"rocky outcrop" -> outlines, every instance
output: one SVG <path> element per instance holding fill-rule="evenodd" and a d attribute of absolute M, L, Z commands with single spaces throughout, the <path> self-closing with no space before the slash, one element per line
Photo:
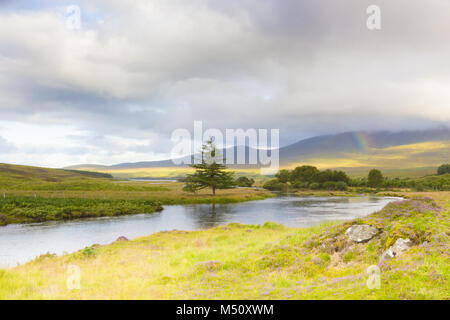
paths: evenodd
<path fill-rule="evenodd" d="M 129 239 L 124 236 L 121 236 L 117 238 L 116 241 L 116 242 L 125 241 L 129 241 Z"/>
<path fill-rule="evenodd" d="M 354 242 L 360 243 L 369 241 L 370 240 L 376 235 L 380 232 L 379 231 L 376 227 L 368 225 L 354 225 L 347 229 L 346 234 L 349 239 L 350 240 Z"/>
<path fill-rule="evenodd" d="M 409 239 L 398 238 L 395 243 L 382 254 L 380 258 L 380 262 L 384 262 L 384 261 L 392 259 L 392 258 L 400 256 L 405 252 L 411 248 L 413 244 L 411 240 Z"/>

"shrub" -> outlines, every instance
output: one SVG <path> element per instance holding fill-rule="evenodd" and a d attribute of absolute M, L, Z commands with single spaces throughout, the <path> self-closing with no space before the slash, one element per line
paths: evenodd
<path fill-rule="evenodd" d="M 342 191 L 346 191 L 348 189 L 348 185 L 344 182 L 342 181 L 340 181 L 336 183 L 336 189 Z"/>
<path fill-rule="evenodd" d="M 281 182 L 276 179 L 272 179 L 263 184 L 263 188 L 268 190 L 275 191 L 282 191 L 287 190 L 287 184 Z"/>
<path fill-rule="evenodd" d="M 300 188 L 298 189 L 304 188 L 308 188 L 309 184 L 308 182 L 301 181 L 297 181 L 293 183 L 292 182 L 292 186 L 295 188 Z"/>
<path fill-rule="evenodd" d="M 291 174 L 289 170 L 280 170 L 275 176 L 280 182 L 287 183 L 289 181 L 290 177 Z"/>
<path fill-rule="evenodd" d="M 310 189 L 315 190 L 320 189 L 320 184 L 316 182 L 312 183 L 309 185 L 309 187 Z"/>
<path fill-rule="evenodd" d="M 1 214 L 0 215 L 0 226 L 8 224 L 7 223 L 7 217 L 5 215 Z"/>
<path fill-rule="evenodd" d="M 255 182 L 254 179 L 250 179 L 244 176 L 243 177 L 239 177 L 239 178 L 235 180 L 235 185 L 241 187 L 252 187 L 252 186 L 254 183 Z"/>
<path fill-rule="evenodd" d="M 342 181 L 348 184 L 350 183 L 350 178 L 344 173 L 346 172 L 327 169 L 328 170 L 322 171 L 320 172 L 317 177 L 317 181 L 323 183 L 328 181 L 339 182 L 337 181 Z"/>
<path fill-rule="evenodd" d="M 448 173 L 450 173 L 450 164 L 444 164 L 442 165 L 438 168 L 437 173 L 438 175 L 442 175 Z"/>
<path fill-rule="evenodd" d="M 421 191 L 425 191 L 426 187 L 421 183 L 417 183 L 415 186 L 415 190 L 421 192 Z"/>
<path fill-rule="evenodd" d="M 301 181 L 304 182 L 312 182 L 316 181 L 319 171 L 316 167 L 312 166 L 310 166 L 304 165 L 306 166 L 301 166 L 297 167 L 291 172 L 290 177 L 290 181 L 293 183 Z"/>
<path fill-rule="evenodd" d="M 82 255 L 86 257 L 94 257 L 96 254 L 95 249 L 92 245 L 91 247 L 85 247 L 82 252 Z"/>
<path fill-rule="evenodd" d="M 324 182 L 322 186 L 323 186 L 324 189 L 329 190 L 337 190 L 337 182 L 331 181 L 327 181 L 325 182 Z"/>

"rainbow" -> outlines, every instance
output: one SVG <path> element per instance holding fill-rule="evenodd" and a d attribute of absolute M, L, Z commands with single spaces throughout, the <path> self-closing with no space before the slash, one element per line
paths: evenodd
<path fill-rule="evenodd" d="M 357 144 L 361 150 L 367 153 L 373 145 L 373 142 L 371 137 L 365 132 L 357 132 L 353 133 L 354 138 Z"/>

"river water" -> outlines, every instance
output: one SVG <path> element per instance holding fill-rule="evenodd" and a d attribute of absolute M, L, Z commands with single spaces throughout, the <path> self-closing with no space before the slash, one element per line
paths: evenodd
<path fill-rule="evenodd" d="M 261 224 L 270 221 L 293 227 L 305 227 L 315 225 L 325 221 L 346 220 L 364 216 L 379 210 L 388 203 L 400 199 L 392 197 L 371 197 L 367 196 L 351 197 L 302 197 L 285 195 L 269 199 L 235 204 L 207 205 L 185 205 L 165 206 L 162 212 L 150 214 L 141 214 L 125 216 L 76 220 L 65 222 L 61 221 L 30 224 L 14 224 L 0 227 L 0 268 L 10 267 L 27 262 L 42 254 L 49 253 L 61 254 L 73 252 L 93 244 L 107 244 L 113 242 L 120 236 L 125 236 L 130 239 L 151 234 L 159 231 L 176 230 L 195 230 L 208 228 L 233 222 L 248 224 Z"/>

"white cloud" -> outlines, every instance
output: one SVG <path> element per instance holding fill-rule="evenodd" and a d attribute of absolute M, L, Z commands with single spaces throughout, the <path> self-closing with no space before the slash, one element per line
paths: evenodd
<path fill-rule="evenodd" d="M 365 9 L 370 3 L 350 1 L 315 0 L 299 1 L 216 0 L 88 1 L 79 1 L 83 22 L 81 31 L 66 29 L 63 7 L 15 8 L 11 1 L 7 10 L 0 11 L 0 117 L 10 128 L 18 123 L 29 129 L 2 134 L 18 149 L 1 157 L 0 161 L 60 166 L 83 162 L 108 163 L 159 159 L 170 154 L 170 131 L 180 127 L 191 128 L 194 120 L 203 120 L 206 126 L 221 128 L 281 128 L 281 139 L 286 143 L 310 135 L 362 129 L 419 129 L 450 122 L 450 97 L 448 91 L 450 83 L 450 35 L 442 31 L 450 29 L 450 4 L 443 1 L 378 1 L 382 11 L 382 31 L 367 31 Z M 49 129 L 54 138 L 36 139 L 47 135 Z M 38 150 L 44 150 L 49 156 L 39 156 Z M 31 149 L 25 141 L 35 139 Z"/>

